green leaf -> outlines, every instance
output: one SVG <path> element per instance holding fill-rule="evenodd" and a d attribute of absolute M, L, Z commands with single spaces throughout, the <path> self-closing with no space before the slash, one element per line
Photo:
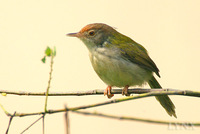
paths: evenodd
<path fill-rule="evenodd" d="M 45 56 L 40 60 L 44 63 L 46 62 L 46 56 Z"/>
<path fill-rule="evenodd" d="M 51 56 L 52 54 L 52 49 L 49 47 L 47 47 L 45 51 L 46 56 Z"/>

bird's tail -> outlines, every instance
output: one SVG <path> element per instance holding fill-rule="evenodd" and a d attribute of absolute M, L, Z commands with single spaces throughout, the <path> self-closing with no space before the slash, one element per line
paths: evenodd
<path fill-rule="evenodd" d="M 170 116 L 175 116 L 173 117 L 177 118 L 175 111 L 175 107 L 173 103 L 169 97 L 167 96 L 169 95 L 163 95 L 159 96 L 156 96 L 156 98 L 166 111 Z M 148 83 L 151 88 L 162 88 L 161 86 L 155 78 L 154 75 Z"/>

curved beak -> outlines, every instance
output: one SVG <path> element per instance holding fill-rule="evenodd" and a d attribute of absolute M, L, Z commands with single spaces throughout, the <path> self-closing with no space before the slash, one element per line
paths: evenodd
<path fill-rule="evenodd" d="M 79 33 L 70 33 L 66 34 L 67 36 L 74 37 L 79 37 Z"/>

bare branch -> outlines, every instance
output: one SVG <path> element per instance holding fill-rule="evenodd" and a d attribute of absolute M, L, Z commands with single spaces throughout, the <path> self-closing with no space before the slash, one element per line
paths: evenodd
<path fill-rule="evenodd" d="M 14 117 L 16 112 L 14 112 L 14 114 L 10 116 L 10 118 L 9 122 L 8 127 L 5 134 L 8 134 L 9 129 L 13 118 Z"/>
<path fill-rule="evenodd" d="M 42 125 L 43 131 L 42 129 L 43 134 L 45 134 L 45 113 L 42 117 Z"/>
<path fill-rule="evenodd" d="M 151 92 L 171 91 L 182 92 L 181 95 L 187 94 L 187 96 L 189 96 L 200 97 L 200 92 L 196 91 L 185 90 L 171 89 L 165 88 L 167 89 L 152 89 L 136 88 L 132 88 L 134 89 L 129 89 L 128 92 L 130 94 L 139 94 Z M 102 95 L 104 94 L 104 90 L 102 89 L 94 89 L 96 90 L 80 91 L 76 91 L 62 92 L 56 93 L 58 92 L 52 92 L 47 95 L 49 96 L 75 96 L 92 95 Z M 46 96 L 46 92 L 33 92 L 17 91 L 16 92 L 14 91 L 0 90 L 0 93 L 5 94 L 17 95 L 30 96 Z M 113 94 L 120 94 L 122 93 L 122 89 L 112 89 L 111 92 Z"/>
<path fill-rule="evenodd" d="M 20 133 L 22 134 L 26 131 L 36 123 L 41 119 L 45 118 L 44 117 L 44 115 L 43 115 L 40 117 L 30 125 Z"/>
<path fill-rule="evenodd" d="M 70 126 L 69 113 L 70 112 L 66 111 L 64 116 L 65 120 L 66 132 L 66 134 L 70 134 Z M 67 106 L 65 104 L 65 109 L 67 109 Z"/>
<path fill-rule="evenodd" d="M 45 114 L 50 114 L 63 112 L 70 111 L 75 111 L 77 110 L 90 108 L 106 105 L 114 103 L 124 102 L 125 101 L 137 99 L 153 96 L 164 95 L 177 95 L 192 96 L 199 97 L 200 93 L 200 92 L 192 93 L 194 92 L 188 91 L 190 92 L 184 91 L 185 92 L 181 91 L 157 91 L 153 92 L 145 93 L 141 94 L 132 96 L 116 99 L 111 100 L 107 101 L 94 104 L 87 105 L 83 106 L 75 107 L 64 109 L 53 110 L 49 110 L 45 112 L 26 113 L 16 113 L 15 116 L 21 116 L 19 117 L 26 116 L 36 115 Z"/>
<path fill-rule="evenodd" d="M 200 122 L 185 122 L 169 121 L 158 120 L 150 119 L 140 118 L 136 117 L 120 116 L 111 115 L 97 112 L 95 110 L 95 112 L 79 111 L 72 111 L 72 112 L 84 115 L 104 117 L 106 118 L 117 119 L 122 120 L 137 121 L 148 123 L 153 123 L 157 124 L 170 125 L 168 124 L 175 125 L 183 125 L 185 123 L 189 123 L 189 125 L 198 126 L 200 126 Z"/>

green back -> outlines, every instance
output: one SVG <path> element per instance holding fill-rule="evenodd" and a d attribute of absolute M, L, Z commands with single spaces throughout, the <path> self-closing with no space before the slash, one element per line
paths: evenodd
<path fill-rule="evenodd" d="M 148 55 L 147 50 L 141 45 L 134 41 L 130 38 L 126 36 L 119 33 L 116 34 L 116 35 L 110 38 L 108 38 L 107 42 L 109 43 L 108 46 L 109 47 L 118 47 L 116 48 L 120 49 L 121 55 L 123 58 L 132 62 L 139 65 L 141 67 L 156 73 L 160 78 L 159 71 L 159 70 L 156 65 L 153 61 Z M 116 45 L 113 45 L 114 44 Z"/>

